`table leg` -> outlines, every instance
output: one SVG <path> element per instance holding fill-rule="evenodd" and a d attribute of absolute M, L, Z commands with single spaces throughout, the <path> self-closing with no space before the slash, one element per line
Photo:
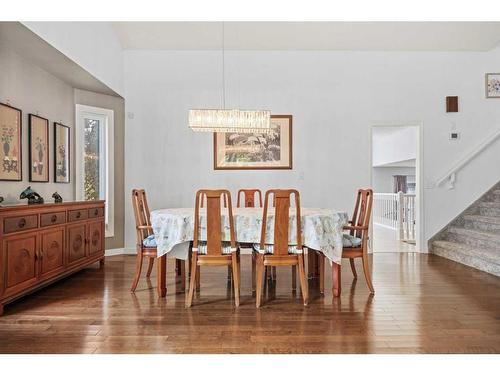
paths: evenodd
<path fill-rule="evenodd" d="M 339 297 L 341 293 L 341 265 L 338 264 L 334 262 L 332 262 L 332 293 L 334 297 Z"/>
<path fill-rule="evenodd" d="M 319 264 L 318 253 L 312 249 L 308 249 L 308 278 L 310 279 L 319 277 Z"/>
<path fill-rule="evenodd" d="M 157 289 L 158 297 L 161 298 L 166 296 L 166 265 L 167 263 L 166 254 L 158 258 L 157 263 Z"/>

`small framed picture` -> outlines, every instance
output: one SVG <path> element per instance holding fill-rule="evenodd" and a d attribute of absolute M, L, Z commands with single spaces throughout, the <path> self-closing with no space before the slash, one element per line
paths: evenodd
<path fill-rule="evenodd" d="M 70 128 L 60 123 L 54 122 L 54 182 L 59 183 L 70 183 Z"/>
<path fill-rule="evenodd" d="M 0 103 L 0 164 L 0 180 L 5 181 L 22 181 L 22 111 L 7 104 Z"/>
<path fill-rule="evenodd" d="M 49 172 L 48 141 L 49 135 L 48 137 L 49 120 L 33 114 L 29 114 L 29 181 L 34 182 L 49 182 Z"/>
<path fill-rule="evenodd" d="M 487 73 L 486 76 L 486 98 L 500 98 L 500 73 Z"/>

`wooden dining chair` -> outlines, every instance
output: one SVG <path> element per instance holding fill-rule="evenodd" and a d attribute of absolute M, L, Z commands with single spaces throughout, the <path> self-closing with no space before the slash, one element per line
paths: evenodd
<path fill-rule="evenodd" d="M 141 275 L 143 259 L 145 257 L 149 258 L 149 263 L 146 275 L 147 279 L 150 277 L 154 263 L 154 260 L 157 256 L 157 245 L 154 236 L 150 220 L 150 212 L 146 197 L 145 189 L 132 189 L 132 204 L 135 218 L 136 228 L 136 235 L 137 243 L 136 247 L 137 251 L 135 276 L 131 288 L 131 292 L 135 292 Z M 185 290 L 185 261 L 183 260 L 176 259 L 176 275 L 181 277 L 181 284 L 182 290 Z"/>
<path fill-rule="evenodd" d="M 262 194 L 260 190 L 261 189 L 239 189 L 237 195 L 237 208 L 241 207 L 242 202 L 241 202 L 240 198 L 243 193 L 243 201 L 244 207 L 251 207 L 249 208 L 257 207 L 256 204 L 255 199 L 255 195 L 258 195 L 258 200 L 259 204 L 258 207 L 262 207 Z"/>
<path fill-rule="evenodd" d="M 186 307 L 191 307 L 199 266 L 231 266 L 235 300 L 235 305 L 239 307 L 240 287 L 240 266 L 238 253 L 240 249 L 237 247 L 230 192 L 227 190 L 199 190 L 196 195 L 192 252 L 189 292 L 186 301 Z M 223 241 L 221 206 L 221 197 L 226 197 L 230 235 L 230 241 Z M 202 196 L 206 196 L 206 227 L 207 241 L 199 241 L 200 231 L 200 200 Z"/>
<path fill-rule="evenodd" d="M 206 200 L 207 200 L 206 193 L 202 193 L 200 199 L 200 208 L 204 208 Z M 226 196 L 223 196 L 222 203 L 223 201 L 223 207 L 226 208 L 227 208 L 227 200 Z"/>
<path fill-rule="evenodd" d="M 308 290 L 305 276 L 301 229 L 301 221 L 300 196 L 297 190 L 277 190 L 268 190 L 265 195 L 260 244 L 254 244 L 254 250 L 252 253 L 252 270 L 253 268 L 252 283 L 256 290 L 256 306 L 260 308 L 263 285 L 264 266 L 298 266 L 301 289 L 304 305 L 308 304 Z M 274 227 L 274 239 L 273 244 L 265 244 L 269 200 L 271 195 L 275 204 Z M 289 223 L 291 199 L 293 193 L 295 200 L 297 231 L 296 235 L 297 243 L 293 245 L 289 245 Z"/>
<path fill-rule="evenodd" d="M 368 253 L 369 227 L 371 219 L 371 214 L 373 202 L 373 189 L 358 189 L 357 196 L 352 218 L 343 229 L 349 233 L 343 233 L 343 245 L 342 258 L 347 258 L 349 259 L 352 272 L 355 279 L 357 278 L 357 274 L 354 261 L 357 258 L 361 258 L 366 282 L 371 294 L 375 293 L 370 273 Z M 337 278 L 336 283 L 339 288 L 332 290 L 334 296 L 339 296 L 341 291 L 341 266 L 332 261 L 332 275 L 334 279 Z M 324 294 L 324 287 L 325 257 L 323 253 L 319 253 L 320 292 Z"/>

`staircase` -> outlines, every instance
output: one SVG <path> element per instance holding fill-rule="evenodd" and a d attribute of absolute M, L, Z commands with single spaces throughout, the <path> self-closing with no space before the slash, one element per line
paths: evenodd
<path fill-rule="evenodd" d="M 500 276 L 500 182 L 491 189 L 456 218 L 447 226 L 429 241 L 429 248 L 431 253 L 438 255 L 498 276 Z"/>

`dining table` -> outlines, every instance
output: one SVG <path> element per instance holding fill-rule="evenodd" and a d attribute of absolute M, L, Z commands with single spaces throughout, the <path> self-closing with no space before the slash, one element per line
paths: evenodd
<path fill-rule="evenodd" d="M 162 297 L 166 296 L 166 258 L 188 259 L 190 244 L 193 240 L 194 224 L 194 207 L 186 208 L 170 208 L 153 210 L 150 217 L 157 248 L 158 263 L 157 263 L 158 295 Z M 301 207 L 301 215 L 302 243 L 307 250 L 312 249 L 323 253 L 333 265 L 340 265 L 342 256 L 343 228 L 348 223 L 348 216 L 347 212 L 326 208 L 313 208 Z M 244 244 L 260 243 L 263 208 L 255 208 L 233 208 L 233 218 L 237 243 Z M 296 228 L 297 220 L 296 209 L 291 207 L 289 217 L 289 244 L 296 245 Z M 266 243 L 272 245 L 274 236 L 274 208 L 270 207 L 267 214 Z M 229 240 L 230 235 L 229 226 L 229 216 L 226 209 L 221 209 L 221 232 L 223 241 Z M 200 208 L 200 236 L 199 240 L 206 240 L 206 212 L 205 208 Z M 333 267 L 333 290 L 340 290 L 340 267 Z"/>

